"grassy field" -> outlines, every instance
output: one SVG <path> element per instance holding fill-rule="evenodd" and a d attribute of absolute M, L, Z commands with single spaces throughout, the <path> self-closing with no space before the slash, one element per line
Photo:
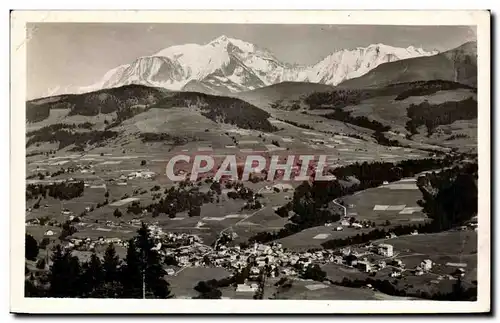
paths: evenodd
<path fill-rule="evenodd" d="M 321 283 L 309 280 L 301 280 L 297 279 L 293 281 L 292 286 L 288 291 L 279 293 L 277 299 L 289 299 L 312 300 L 380 300 L 384 299 L 403 300 L 404 298 L 389 296 L 369 289 L 361 288 L 358 289 L 332 285 L 324 285 L 323 288 L 312 289 L 306 288 L 316 285 L 320 285 Z"/>
<path fill-rule="evenodd" d="M 222 268 L 210 267 L 189 267 L 179 271 L 175 276 L 166 276 L 166 280 L 170 283 L 171 290 L 175 298 L 192 297 L 198 296 L 200 294 L 193 288 L 201 281 L 205 281 L 213 279 L 219 280 L 223 278 L 229 277 L 231 273 Z"/>
<path fill-rule="evenodd" d="M 278 240 L 278 242 L 282 243 L 284 248 L 291 250 L 302 251 L 310 249 L 322 249 L 321 244 L 329 240 L 334 239 L 344 238 L 370 231 L 374 229 L 362 229 L 346 228 L 342 231 L 335 231 L 335 226 L 330 227 L 320 226 L 309 228 L 295 234 Z M 319 237 L 316 240 L 315 237 Z"/>
<path fill-rule="evenodd" d="M 405 180 L 374 188 L 368 189 L 342 199 L 347 207 L 347 213 L 359 220 L 366 220 L 375 222 L 377 224 L 384 224 L 387 220 L 391 222 L 391 225 L 406 224 L 416 224 L 421 223 L 428 217 L 420 211 L 416 211 L 411 214 L 401 214 L 402 211 L 401 206 L 408 208 L 414 208 L 418 207 L 417 201 L 422 198 L 422 194 L 416 186 L 415 181 Z M 382 210 L 383 206 L 389 206 L 389 210 Z M 379 208 L 374 210 L 378 204 Z"/>

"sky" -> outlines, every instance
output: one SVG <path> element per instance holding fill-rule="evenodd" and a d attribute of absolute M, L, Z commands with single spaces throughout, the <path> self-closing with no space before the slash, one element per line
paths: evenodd
<path fill-rule="evenodd" d="M 269 50 L 279 59 L 285 62 L 306 65 L 314 64 L 333 52 L 338 50 L 365 47 L 371 44 L 380 43 L 397 47 L 407 47 L 411 45 L 429 50 L 444 51 L 458 46 L 468 41 L 476 39 L 475 27 L 463 26 L 396 26 L 352 25 L 269 25 L 229 24 L 161 24 L 132 23 L 38 23 L 28 25 L 27 36 L 27 97 L 32 98 L 46 95 L 48 90 L 60 86 L 85 86 L 96 82 L 109 70 L 120 65 L 130 63 L 136 58 L 153 54 L 166 47 L 190 43 L 205 44 L 222 35 L 243 40 Z"/>

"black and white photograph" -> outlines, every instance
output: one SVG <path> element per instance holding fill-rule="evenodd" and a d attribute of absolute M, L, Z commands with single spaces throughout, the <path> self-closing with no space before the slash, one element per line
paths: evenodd
<path fill-rule="evenodd" d="M 248 312 L 267 311 L 305 311 L 296 307 L 327 303 L 318 312 L 435 312 L 488 311 L 490 307 L 490 198 L 489 13 L 480 11 L 461 12 L 355 12 L 351 15 L 333 11 L 329 20 L 318 14 L 318 22 L 301 22 L 299 13 L 276 12 L 276 20 L 266 22 L 259 11 L 240 18 L 237 11 L 218 13 L 234 19 L 203 22 L 203 11 L 182 22 L 181 15 L 157 12 L 150 20 L 146 12 L 125 13 L 105 19 L 90 12 L 13 12 L 13 61 L 11 121 L 12 162 L 11 193 L 17 208 L 11 210 L 12 285 L 18 286 L 16 309 L 32 312 L 56 311 L 58 302 L 117 301 L 95 311 L 125 313 L 135 307 L 121 304 L 154 304 L 162 312 L 193 311 L 224 312 L 225 304 L 248 304 Z M 360 310 L 352 301 L 374 301 Z M 234 312 L 245 312 L 245 305 L 238 305 Z M 87 312 L 80 306 L 73 312 Z"/>

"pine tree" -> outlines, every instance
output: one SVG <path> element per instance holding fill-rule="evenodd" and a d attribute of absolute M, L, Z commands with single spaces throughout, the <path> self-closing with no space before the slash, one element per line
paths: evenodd
<path fill-rule="evenodd" d="M 36 260 L 39 250 L 37 242 L 30 234 L 25 234 L 25 258 L 29 260 Z"/>
<path fill-rule="evenodd" d="M 118 275 L 119 265 L 120 260 L 118 256 L 116 255 L 116 251 L 113 244 L 109 244 L 105 252 L 103 263 L 104 281 L 109 282 L 118 281 L 119 279 Z"/>
<path fill-rule="evenodd" d="M 65 251 L 68 259 L 68 270 L 66 276 L 66 283 L 68 287 L 68 293 L 69 297 L 79 297 L 83 296 L 83 287 L 81 278 L 82 274 L 82 269 L 78 258 L 72 255 L 70 251 Z"/>
<path fill-rule="evenodd" d="M 49 292 L 50 297 L 66 297 L 67 286 L 63 278 L 65 275 L 68 266 L 67 259 L 60 245 L 56 245 L 53 250 L 51 258 L 52 263 L 50 267 L 49 278 L 50 285 Z"/>
<path fill-rule="evenodd" d="M 125 264 L 122 268 L 121 279 L 121 283 L 123 286 L 123 297 L 128 298 L 142 298 L 142 279 L 139 256 L 136 247 L 134 239 L 130 239 L 128 242 L 127 254 L 126 255 Z"/>
<path fill-rule="evenodd" d="M 61 245 L 56 245 L 51 258 L 52 263 L 50 268 L 49 277 L 50 286 L 49 291 L 49 297 L 76 297 L 81 296 L 82 292 L 81 279 L 81 267 L 78 258 L 71 255 L 71 252 L 67 251 L 63 251 Z"/>
<path fill-rule="evenodd" d="M 98 289 L 103 282 L 103 270 L 101 262 L 97 255 L 94 252 L 89 260 L 89 261 L 84 264 L 83 269 L 83 273 L 80 281 L 81 285 L 82 293 L 85 297 L 93 294 L 94 290 Z"/>
<path fill-rule="evenodd" d="M 155 245 L 151 235 L 150 231 L 146 225 L 143 222 L 142 225 L 138 232 L 136 239 L 136 243 L 138 248 L 141 267 L 141 271 L 144 287 L 144 293 L 152 294 L 152 296 L 159 298 L 166 298 L 170 296 L 169 285 L 164 278 L 165 272 L 162 267 L 159 253 L 152 249 Z"/>

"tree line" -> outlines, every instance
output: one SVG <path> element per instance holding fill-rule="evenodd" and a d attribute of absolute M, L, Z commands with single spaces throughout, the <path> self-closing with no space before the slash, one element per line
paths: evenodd
<path fill-rule="evenodd" d="M 407 115 L 410 119 L 406 124 L 406 129 L 412 134 L 417 134 L 418 132 L 417 128 L 423 125 L 426 127 L 428 136 L 432 135 L 438 126 L 450 124 L 457 120 L 469 120 L 477 118 L 477 101 L 471 97 L 465 100 L 455 102 L 449 101 L 438 104 L 430 104 L 429 102 L 425 101 L 419 104 L 411 104 L 407 110 Z"/>
<path fill-rule="evenodd" d="M 49 196 L 58 199 L 65 200 L 69 200 L 78 197 L 82 195 L 84 191 L 84 181 L 76 181 L 74 182 L 63 182 L 48 184 L 28 184 L 26 187 L 26 200 L 34 199 L 35 198 L 40 197 L 40 198 Z"/>

